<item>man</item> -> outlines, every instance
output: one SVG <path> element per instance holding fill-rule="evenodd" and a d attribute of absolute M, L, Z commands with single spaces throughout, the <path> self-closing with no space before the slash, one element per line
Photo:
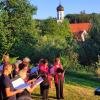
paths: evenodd
<path fill-rule="evenodd" d="M 23 89 L 19 89 L 15 91 L 12 85 L 11 81 L 9 77 L 9 73 L 10 75 L 12 71 L 12 65 L 8 64 L 7 64 L 3 66 L 3 72 L 1 76 L 0 77 L 0 95 L 1 93 L 0 97 L 1 95 L 0 100 L 16 100 L 16 94 L 19 93 L 23 92 Z"/>

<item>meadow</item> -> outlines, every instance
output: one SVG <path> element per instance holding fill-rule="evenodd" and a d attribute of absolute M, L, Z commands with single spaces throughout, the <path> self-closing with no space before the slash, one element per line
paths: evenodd
<path fill-rule="evenodd" d="M 100 79 L 98 78 L 97 77 L 97 76 L 91 73 L 86 73 L 70 72 L 66 72 L 65 76 L 64 91 L 64 100 L 100 100 L 100 97 L 99 96 L 95 96 L 94 93 L 95 89 L 100 86 Z M 39 87 L 37 87 L 34 91 L 32 95 L 33 99 L 34 100 L 41 100 L 41 97 L 39 91 Z M 53 85 L 53 89 L 49 89 L 49 100 L 56 100 L 56 97 L 54 83 Z"/>

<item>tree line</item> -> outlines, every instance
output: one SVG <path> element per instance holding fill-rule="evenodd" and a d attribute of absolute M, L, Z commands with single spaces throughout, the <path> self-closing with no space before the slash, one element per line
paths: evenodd
<path fill-rule="evenodd" d="M 84 12 L 86 11 L 81 11 L 80 14 L 69 14 L 65 15 L 65 19 L 68 19 L 70 23 L 88 23 L 92 22 L 92 19 L 96 17 L 94 16 L 100 16 L 100 14 L 98 13 L 92 13 L 88 14 Z"/>

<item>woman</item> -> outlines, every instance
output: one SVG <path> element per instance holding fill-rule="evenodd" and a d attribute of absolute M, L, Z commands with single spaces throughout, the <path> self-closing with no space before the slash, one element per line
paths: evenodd
<path fill-rule="evenodd" d="M 43 59 L 39 67 L 39 73 L 42 77 L 44 81 L 40 84 L 40 92 L 42 96 L 43 100 L 48 100 L 48 96 L 49 86 L 49 73 L 48 66 L 48 62 L 45 58 L 44 61 Z"/>
<path fill-rule="evenodd" d="M 3 55 L 2 60 L 2 62 L 0 66 L 0 72 L 1 74 L 3 70 L 3 66 L 7 64 L 9 64 L 9 55 Z"/>
<path fill-rule="evenodd" d="M 12 65 L 8 64 L 5 64 L 3 67 L 3 72 L 1 76 L 0 77 L 0 91 L 2 94 L 2 98 L 0 98 L 0 100 L 16 100 L 16 94 L 23 92 L 23 89 L 21 89 L 15 90 L 12 85 L 11 81 L 9 77 L 9 73 L 10 75 L 12 71 Z"/>
<path fill-rule="evenodd" d="M 23 64 L 27 66 L 28 66 L 28 72 L 30 72 L 29 65 L 31 60 L 27 57 L 23 58 L 23 59 L 21 64 L 19 64 L 19 68 L 22 69 L 21 66 L 22 68 Z"/>
<path fill-rule="evenodd" d="M 20 71 L 19 66 L 20 63 L 21 65 L 22 61 L 21 60 L 17 60 L 15 64 L 13 64 L 14 69 L 12 73 L 13 78 L 20 76 L 19 75 L 19 69 Z"/>
<path fill-rule="evenodd" d="M 24 98 L 26 95 L 28 99 L 29 97 L 30 99 L 31 100 L 31 93 L 33 92 L 34 88 L 35 87 L 31 87 L 31 84 L 35 81 L 33 80 L 29 80 L 28 73 L 28 69 L 29 69 L 27 65 L 25 64 L 21 64 L 20 66 L 19 64 L 20 72 L 19 70 L 19 75 L 26 83 L 30 84 L 30 87 L 26 88 L 22 93 L 17 94 L 17 96 L 18 100 L 19 100 L 20 98 Z M 23 100 L 24 100 L 25 99 L 23 99 Z"/>
<path fill-rule="evenodd" d="M 25 64 L 21 64 L 20 66 L 19 64 L 19 68 L 20 72 L 19 70 L 19 75 L 26 83 L 28 80 L 28 71 L 29 67 Z"/>
<path fill-rule="evenodd" d="M 9 64 L 9 62 L 10 58 L 8 54 L 7 55 L 3 55 L 2 59 L 2 63 L 3 65 L 8 64 Z"/>
<path fill-rule="evenodd" d="M 64 77 L 64 73 L 63 68 L 61 64 L 60 59 L 61 58 L 57 57 L 54 62 L 54 73 L 55 71 L 54 78 L 56 90 L 56 95 L 57 99 L 64 99 L 63 94 L 63 87 Z"/>

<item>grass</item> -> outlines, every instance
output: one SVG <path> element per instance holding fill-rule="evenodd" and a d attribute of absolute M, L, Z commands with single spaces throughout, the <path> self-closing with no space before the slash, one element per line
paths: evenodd
<path fill-rule="evenodd" d="M 65 75 L 65 81 L 67 84 L 78 85 L 82 86 L 83 87 L 88 87 L 95 88 L 100 86 L 100 79 L 98 78 L 96 78 L 98 77 L 91 73 L 80 73 L 76 72 L 78 73 L 74 72 L 67 72 Z"/>
<path fill-rule="evenodd" d="M 95 96 L 94 93 L 96 87 L 100 86 L 100 81 L 95 75 L 88 73 L 81 73 L 71 72 L 67 72 L 65 76 L 64 91 L 64 100 L 100 100 L 100 97 L 99 96 Z M 32 95 L 33 99 L 34 100 L 41 100 L 41 96 L 39 94 L 39 87 L 37 87 L 34 91 Z M 55 86 L 53 89 L 49 89 L 49 99 L 52 100 L 56 100 L 55 97 L 56 97 L 55 94 L 56 96 L 55 91 Z"/>

